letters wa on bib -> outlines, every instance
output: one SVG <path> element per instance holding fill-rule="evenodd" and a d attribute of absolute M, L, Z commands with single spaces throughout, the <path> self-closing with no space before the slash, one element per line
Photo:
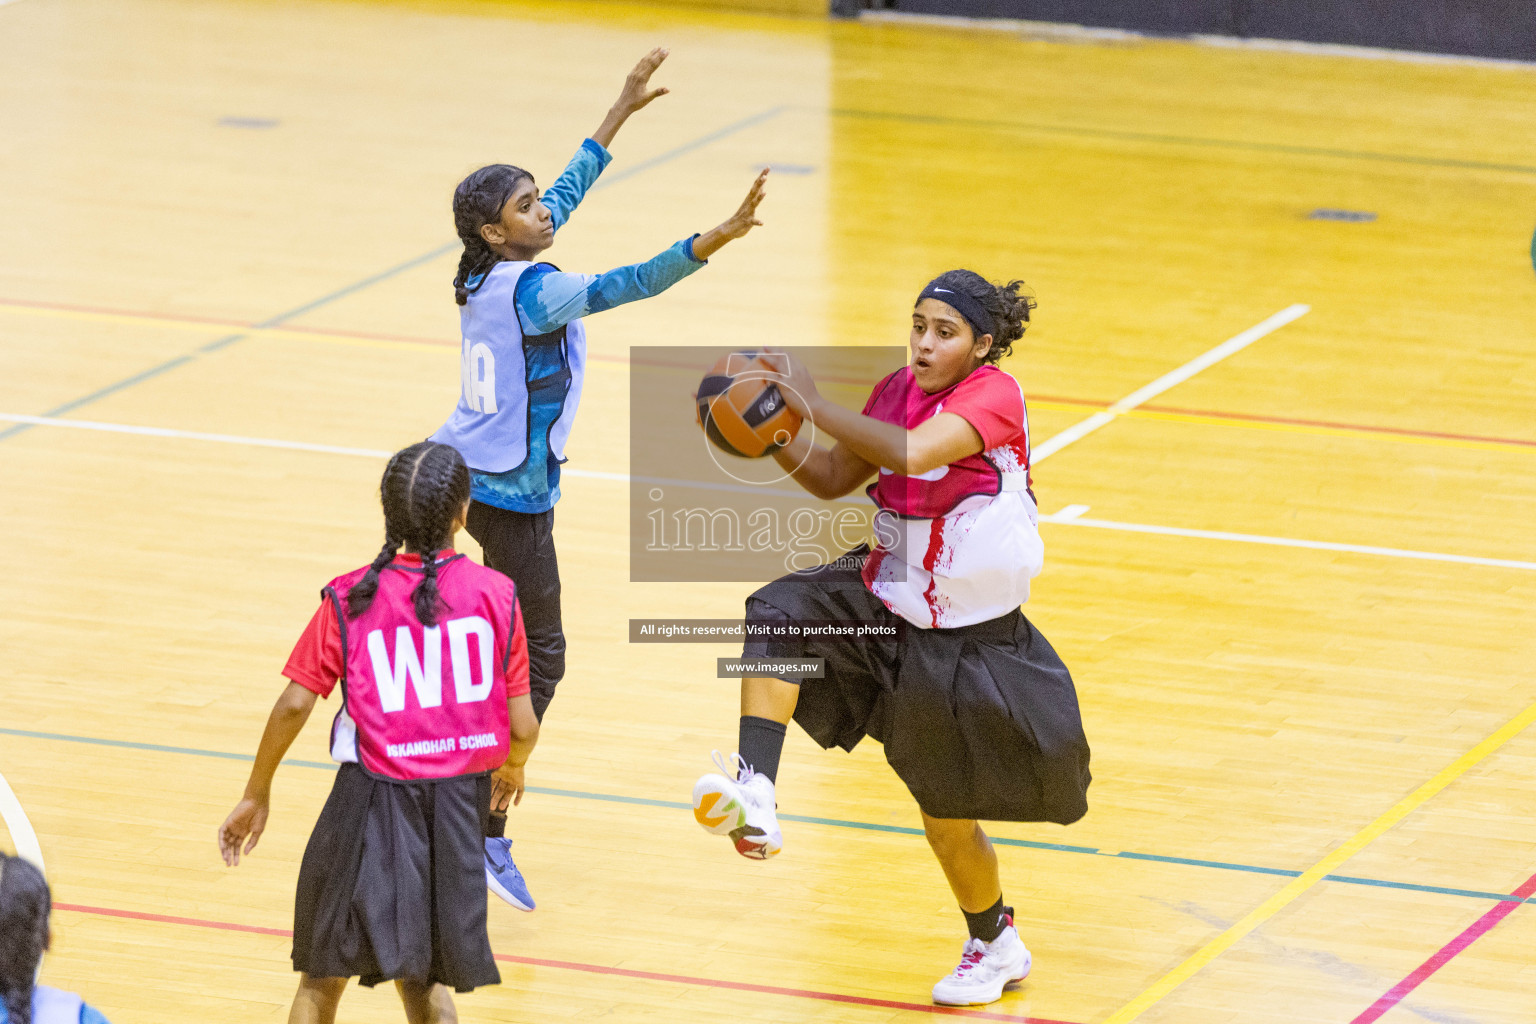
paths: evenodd
<path fill-rule="evenodd" d="M 861 547 L 830 564 L 783 577 L 753 593 L 746 601 L 747 622 L 780 624 L 804 620 L 866 620 L 897 626 L 895 639 L 747 640 L 742 657 L 825 658 L 825 678 L 801 680 L 794 719 L 823 747 L 851 750 L 866 734 L 883 744 L 887 760 L 930 817 L 1071 823 L 1086 813 L 1089 753 L 1071 675 L 1052 647 L 1019 610 L 1044 555 L 1029 475 L 1029 437 L 1023 393 L 1015 379 L 995 365 L 983 365 L 947 390 L 927 395 L 905 366 L 876 385 L 863 414 L 911 430 L 943 411 L 962 416 L 982 437 L 982 452 L 910 478 L 882 468 L 869 492 L 876 505 L 876 548 Z"/>
<path fill-rule="evenodd" d="M 436 563 L 442 610 L 437 625 L 425 628 L 416 617 L 411 594 L 424 575 L 420 556 L 402 553 L 381 572 L 376 595 L 366 612 L 346 618 L 347 595 L 367 571 L 366 566 L 333 580 L 284 669 L 285 677 L 327 698 L 339 682 L 343 699 L 332 726 L 329 746 L 341 769 L 305 851 L 298 882 L 293 947 L 294 968 L 317 977 L 359 977 L 365 986 L 396 978 L 440 983 L 461 991 L 501 981 L 487 938 L 482 836 L 490 802 L 490 773 L 506 760 L 510 744 L 507 700 L 528 692 L 527 647 L 514 585 L 505 575 L 444 550 Z"/>

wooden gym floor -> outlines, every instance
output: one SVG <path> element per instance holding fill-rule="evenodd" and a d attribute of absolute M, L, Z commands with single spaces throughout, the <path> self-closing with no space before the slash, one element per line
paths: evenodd
<path fill-rule="evenodd" d="M 630 616 L 737 616 L 747 585 L 640 585 L 626 581 L 627 350 L 638 344 L 903 344 L 910 300 L 930 275 L 956 265 L 1027 280 L 1041 299 L 1037 322 L 1008 364 L 1030 397 L 1048 561 L 1027 611 L 1073 667 L 1095 756 L 1090 814 L 1074 827 L 998 825 L 1005 889 L 1037 964 L 1027 984 L 972 1017 L 989 1021 L 1533 1023 L 1536 720 L 1536 281 L 1529 252 L 1536 215 L 1536 70 L 789 18 L 606 4 L 394 4 L 161 0 L 19 0 L 0 19 L 0 520 L 8 542 L 0 636 L 0 772 L 15 795 L 0 842 L 14 849 L 34 829 L 59 903 L 44 981 L 81 991 L 116 1023 L 283 1021 L 292 988 L 286 934 L 299 855 L 329 784 L 323 706 L 279 776 L 269 833 L 237 871 L 218 861 L 213 831 L 238 796 L 285 658 L 326 580 L 377 550 L 379 452 L 417 440 L 443 420 L 458 391 L 450 189 L 473 166 L 510 159 L 549 182 L 647 47 L 670 44 L 665 97 L 620 133 L 612 166 L 550 255 L 568 270 L 635 262 L 727 215 L 761 163 L 775 165 L 762 228 L 664 297 L 591 320 L 592 367 L 558 517 L 570 664 L 511 829 L 539 911 L 490 908 L 505 984 L 459 999 L 465 1021 L 923 1021 L 932 982 L 954 965 L 964 930 L 909 800 L 871 742 L 846 757 L 791 734 L 780 789 L 787 850 L 770 864 L 746 862 L 698 829 L 683 806 L 712 749 L 734 744 L 735 686 L 713 677 L 714 646 L 627 646 Z M 348 993 L 342 1021 L 401 1019 L 392 991 Z M 1376 214 L 1366 222 L 1310 218 L 1320 208 Z"/>

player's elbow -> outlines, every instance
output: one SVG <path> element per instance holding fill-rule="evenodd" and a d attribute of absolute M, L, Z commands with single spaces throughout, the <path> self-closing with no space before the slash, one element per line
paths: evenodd
<path fill-rule="evenodd" d="M 533 745 L 537 740 L 540 729 L 539 721 L 530 714 L 525 722 L 514 718 L 510 726 L 510 737 L 513 742 L 520 745 Z"/>
<path fill-rule="evenodd" d="M 539 733 L 540 723 L 533 709 L 530 697 L 526 694 L 513 698 L 508 702 L 510 738 L 514 744 L 531 745 L 536 741 Z"/>
<path fill-rule="evenodd" d="M 845 481 L 817 478 L 801 481 L 803 486 L 812 496 L 822 500 L 832 501 L 847 495 L 857 486 L 857 482 L 849 483 Z"/>
<path fill-rule="evenodd" d="M 837 493 L 835 488 L 820 480 L 802 482 L 804 487 L 813 497 L 823 500 L 833 500 L 841 495 Z"/>
<path fill-rule="evenodd" d="M 285 718 L 302 718 L 308 715 L 316 702 L 317 693 L 297 683 L 291 681 L 279 696 L 274 707 L 274 713 Z"/>
<path fill-rule="evenodd" d="M 902 475 L 910 477 L 919 476 L 932 470 L 943 464 L 931 453 L 910 451 L 903 454 L 899 467 L 895 467 L 896 471 Z"/>

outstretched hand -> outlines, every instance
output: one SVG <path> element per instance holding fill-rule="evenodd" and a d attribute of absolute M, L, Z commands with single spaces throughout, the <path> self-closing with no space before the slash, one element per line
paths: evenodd
<path fill-rule="evenodd" d="M 761 226 L 763 222 L 755 217 L 758 206 L 766 196 L 766 181 L 770 170 L 766 168 L 759 173 L 744 200 L 733 214 L 714 229 L 699 236 L 693 241 L 693 252 L 696 259 L 705 260 L 729 241 L 743 237 L 755 226 Z"/>
<path fill-rule="evenodd" d="M 669 54 L 669 50 L 660 46 L 651 51 L 640 60 L 627 76 L 619 97 L 614 104 L 614 108 L 624 111 L 625 116 L 641 109 L 657 98 L 669 93 L 669 89 L 662 87 L 649 89 L 649 79 Z"/>
<path fill-rule="evenodd" d="M 758 175 L 745 198 L 737 209 L 720 227 L 727 237 L 733 239 L 743 237 L 755 226 L 761 226 L 762 222 L 756 218 L 756 210 L 766 194 L 765 184 L 770 170 L 765 168 Z"/>
<path fill-rule="evenodd" d="M 218 834 L 219 848 L 227 866 L 237 866 L 242 853 L 248 854 L 255 848 L 267 822 L 270 805 L 245 796 L 235 807 L 220 828 Z"/>
<path fill-rule="evenodd" d="M 646 106 L 658 97 L 668 94 L 669 90 L 664 87 L 650 89 L 650 78 L 670 53 L 666 48 L 658 47 L 646 54 L 629 73 L 619 95 L 600 126 L 590 137 L 606 149 L 610 147 L 614 137 L 630 115 Z"/>

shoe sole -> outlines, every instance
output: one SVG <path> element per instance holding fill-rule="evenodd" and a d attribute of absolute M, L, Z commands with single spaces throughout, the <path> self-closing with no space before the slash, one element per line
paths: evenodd
<path fill-rule="evenodd" d="M 526 903 L 518 898 L 499 882 L 491 868 L 485 868 L 486 883 L 488 888 L 507 903 L 524 912 L 531 912 L 535 909 L 535 905 L 531 903 Z"/>
<path fill-rule="evenodd" d="M 983 1006 L 999 1000 L 1008 987 L 1024 980 L 1029 975 L 1032 965 L 1032 956 L 1027 953 L 1023 964 L 1018 973 L 1004 982 L 995 995 L 952 1001 L 946 1001 L 934 996 L 932 1001 L 937 1005 L 962 1007 L 967 1006 Z"/>
<path fill-rule="evenodd" d="M 728 836 L 738 853 L 750 859 L 766 860 L 778 853 L 780 848 L 771 847 L 761 830 L 747 824 L 745 806 L 730 793 L 734 785 L 721 775 L 705 775 L 695 786 L 693 796 L 693 815 L 700 826 L 712 834 Z"/>

